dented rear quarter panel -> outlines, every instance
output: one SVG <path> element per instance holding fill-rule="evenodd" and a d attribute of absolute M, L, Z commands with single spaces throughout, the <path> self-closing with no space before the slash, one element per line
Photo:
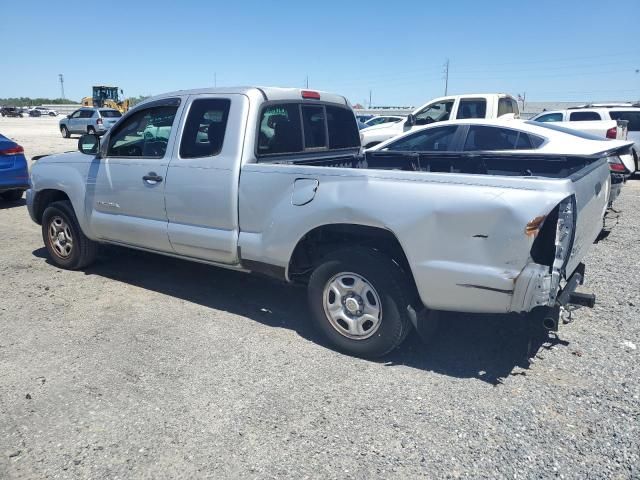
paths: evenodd
<path fill-rule="evenodd" d="M 249 259 L 288 268 L 290 258 L 297 244 L 306 233 L 319 226 L 331 224 L 356 224 L 387 229 L 395 235 L 405 252 L 422 301 L 428 308 L 473 312 L 509 312 L 516 279 L 530 259 L 530 251 L 534 238 L 525 232 L 526 224 L 538 216 L 547 214 L 562 200 L 573 193 L 572 181 L 568 179 L 515 178 L 437 173 L 368 170 L 272 164 L 246 164 L 241 171 L 239 198 L 240 244 L 243 259 Z M 318 186 L 314 199 L 303 206 L 293 206 L 292 200 L 295 179 L 318 179 Z"/>

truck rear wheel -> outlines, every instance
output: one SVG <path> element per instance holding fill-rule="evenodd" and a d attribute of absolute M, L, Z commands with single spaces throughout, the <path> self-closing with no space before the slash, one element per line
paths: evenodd
<path fill-rule="evenodd" d="M 59 201 L 53 203 L 45 209 L 42 219 L 42 232 L 43 240 L 52 261 L 56 266 L 66 269 L 73 270 L 84 268 L 93 262 L 96 256 L 98 244 L 85 236 L 80 227 L 70 201 Z"/>
<path fill-rule="evenodd" d="M 337 350 L 356 356 L 372 358 L 383 356 L 399 346 L 410 327 L 408 285 L 407 279 L 399 267 L 391 259 L 376 251 L 362 248 L 352 248 L 334 252 L 326 257 L 311 275 L 308 286 L 308 300 L 315 324 L 320 331 Z"/>

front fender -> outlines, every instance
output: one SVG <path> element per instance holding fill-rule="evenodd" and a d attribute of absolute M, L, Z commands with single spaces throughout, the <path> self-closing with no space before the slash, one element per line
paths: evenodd
<path fill-rule="evenodd" d="M 61 163 L 48 160 L 53 157 L 48 157 L 39 161 L 32 167 L 31 176 L 31 190 L 28 195 L 29 208 L 33 211 L 32 215 L 35 221 L 36 211 L 46 192 L 53 191 L 58 191 L 63 193 L 69 198 L 83 233 L 90 238 L 94 238 L 92 234 L 88 220 L 88 215 L 90 211 L 87 207 L 87 178 L 91 163 Z"/>

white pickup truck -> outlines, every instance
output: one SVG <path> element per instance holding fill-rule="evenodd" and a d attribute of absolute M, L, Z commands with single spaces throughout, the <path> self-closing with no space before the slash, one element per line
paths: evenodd
<path fill-rule="evenodd" d="M 306 284 L 313 321 L 336 349 L 359 356 L 381 356 L 398 346 L 411 330 L 427 320 L 430 309 L 487 313 L 528 312 L 553 329 L 561 306 L 571 304 L 592 305 L 595 297 L 573 291 L 585 276 L 582 261 L 600 230 L 610 184 L 607 141 L 580 144 L 575 154 L 500 152 L 362 153 L 354 113 L 343 96 L 309 90 L 255 87 L 179 91 L 149 99 L 129 111 L 102 138 L 87 134 L 79 138 L 79 152 L 45 156 L 33 166 L 27 200 L 30 217 L 41 226 L 43 241 L 54 266 L 79 270 L 94 261 L 99 243 L 115 244 L 237 270 L 262 273 L 286 281 Z M 542 128 L 535 144 L 547 142 Z M 454 134 L 464 144 L 465 129 Z"/>
<path fill-rule="evenodd" d="M 627 141 L 630 121 L 626 115 L 632 115 L 634 120 L 633 126 L 637 128 L 636 124 L 640 124 L 640 108 L 621 108 L 612 113 L 606 108 L 597 108 L 574 108 L 563 110 L 545 111 L 531 118 L 532 121 L 543 123 L 551 123 L 563 127 L 577 130 L 604 138 Z M 636 143 L 629 154 L 619 156 L 626 169 L 626 174 L 630 175 L 637 171 L 640 139 L 635 139 Z M 619 111 L 625 113 L 615 116 Z"/>
<path fill-rule="evenodd" d="M 432 100 L 415 110 L 406 120 L 394 123 L 387 123 L 366 128 L 361 130 L 360 134 L 362 146 L 369 148 L 398 135 L 411 131 L 416 128 L 436 122 L 452 120 L 460 120 L 476 118 L 486 119 L 505 118 L 519 118 L 519 110 L 517 102 L 512 96 L 505 94 L 467 94 L 442 97 Z"/>

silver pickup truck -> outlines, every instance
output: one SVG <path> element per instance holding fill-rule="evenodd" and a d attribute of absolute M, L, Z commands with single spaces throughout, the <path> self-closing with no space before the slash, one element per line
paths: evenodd
<path fill-rule="evenodd" d="M 30 217 L 42 227 L 42 237 L 54 265 L 77 270 L 93 262 L 99 243 L 115 244 L 306 284 L 313 321 L 336 349 L 359 356 L 382 356 L 396 347 L 430 310 L 501 313 L 530 312 L 553 321 L 561 305 L 592 304 L 594 297 L 573 292 L 585 274 L 581 261 L 601 229 L 610 182 L 607 158 L 611 152 L 562 156 L 512 152 L 431 152 L 424 155 L 362 151 L 354 113 L 344 97 L 328 93 L 288 88 L 225 88 L 174 92 L 147 100 L 124 115 L 103 138 L 85 134 L 79 141 L 80 152 L 46 156 L 33 165 L 27 198 Z M 480 159 L 485 167 L 482 172 L 469 166 Z"/>

